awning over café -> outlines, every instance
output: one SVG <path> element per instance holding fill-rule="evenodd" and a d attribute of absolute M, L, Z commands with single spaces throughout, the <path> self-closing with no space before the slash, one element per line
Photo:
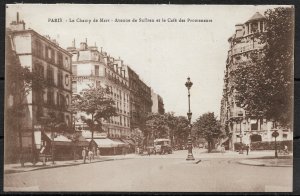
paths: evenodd
<path fill-rule="evenodd" d="M 108 148 L 119 147 L 119 143 L 116 142 L 110 139 L 106 138 L 96 138 L 98 139 L 93 139 L 94 141 L 98 146 L 98 147 L 103 148 Z M 91 139 L 86 139 L 89 141 L 91 141 Z"/>
<path fill-rule="evenodd" d="M 123 142 L 124 141 L 122 141 L 118 139 L 112 139 L 118 146 L 119 147 L 123 147 L 128 146 L 128 144 Z"/>
<path fill-rule="evenodd" d="M 135 143 L 131 140 L 127 139 L 122 139 L 122 141 L 130 145 L 133 145 L 134 147 Z"/>
<path fill-rule="evenodd" d="M 51 134 L 53 133 L 49 132 L 44 132 L 44 133 L 53 144 L 57 146 L 70 146 L 72 145 L 72 141 L 65 136 L 60 134 L 56 134 L 53 140 L 52 139 Z"/>

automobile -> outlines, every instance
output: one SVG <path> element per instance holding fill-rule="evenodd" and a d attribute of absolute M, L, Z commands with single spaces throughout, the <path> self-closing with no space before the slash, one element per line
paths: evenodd
<path fill-rule="evenodd" d="M 156 153 L 163 154 L 172 154 L 172 152 L 171 141 L 169 139 L 165 139 L 161 138 L 162 139 L 158 139 L 154 140 L 154 149 Z"/>

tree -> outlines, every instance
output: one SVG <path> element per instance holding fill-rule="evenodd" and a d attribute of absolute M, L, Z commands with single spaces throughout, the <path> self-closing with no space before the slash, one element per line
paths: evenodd
<path fill-rule="evenodd" d="M 152 113 L 148 115 L 146 122 L 146 128 L 144 132 L 144 145 L 147 144 L 149 145 L 149 140 L 152 139 L 161 138 L 165 138 L 169 137 L 169 128 L 165 116 L 157 113 L 154 114 Z"/>
<path fill-rule="evenodd" d="M 80 93 L 80 97 L 78 97 L 79 101 L 77 106 L 79 111 L 86 113 L 89 116 L 81 116 L 81 120 L 90 128 L 92 135 L 92 139 L 93 141 L 95 131 L 102 131 L 102 119 L 106 120 L 110 120 L 108 119 L 113 116 L 117 116 L 116 109 L 114 106 L 114 102 L 112 98 L 109 96 L 110 92 L 109 88 L 104 88 L 100 86 L 98 87 L 89 86 L 89 88 L 84 90 Z"/>
<path fill-rule="evenodd" d="M 187 143 L 187 139 L 189 134 L 189 123 L 188 119 L 184 116 L 176 116 L 176 128 L 174 130 L 174 138 L 177 144 L 180 143 L 178 144 L 182 145 Z"/>
<path fill-rule="evenodd" d="M 293 83 L 293 53 L 294 21 L 294 8 L 285 8 L 279 7 L 265 12 L 267 27 L 265 33 L 255 34 L 255 38 L 265 45 L 261 51 L 257 50 L 252 52 L 250 61 L 239 65 L 236 70 L 233 70 L 232 75 L 233 86 L 231 92 L 235 94 L 235 98 L 244 109 L 249 112 L 248 116 L 264 117 L 270 120 L 276 121 L 285 126 L 290 126 L 292 121 Z"/>
<path fill-rule="evenodd" d="M 175 138 L 174 132 L 176 131 L 178 123 L 178 119 L 175 115 L 174 117 L 174 112 L 171 112 L 163 114 L 164 117 L 166 122 L 169 129 L 169 133 L 171 142 L 171 145 L 174 145 L 174 136 Z"/>
<path fill-rule="evenodd" d="M 220 124 L 215 117 L 213 112 L 208 112 L 199 117 L 193 125 L 193 127 L 196 133 L 200 136 L 204 138 L 205 138 L 208 143 L 208 152 L 211 152 L 211 150 L 213 147 L 213 143 L 214 139 L 218 139 L 219 137 L 222 133 L 220 128 Z"/>

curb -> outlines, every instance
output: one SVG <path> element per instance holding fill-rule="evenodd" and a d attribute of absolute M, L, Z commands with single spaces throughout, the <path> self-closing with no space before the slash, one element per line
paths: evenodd
<path fill-rule="evenodd" d="M 18 173 L 34 171 L 38 170 L 49 169 L 62 167 L 75 166 L 80 165 L 84 165 L 94 163 L 109 161 L 120 160 L 129 159 L 131 158 L 121 158 L 117 159 L 113 158 L 107 158 L 109 159 L 105 159 L 96 161 L 89 163 L 88 162 L 86 163 L 78 162 L 80 163 L 75 163 L 59 165 L 50 165 L 42 166 L 34 168 L 27 170 L 20 170 L 10 169 L 4 170 L 4 174 L 9 174 Z"/>
<path fill-rule="evenodd" d="M 250 162 L 243 160 L 242 161 L 238 161 L 239 164 L 246 165 L 257 166 L 272 167 L 293 167 L 293 165 L 275 165 L 262 163 L 258 161 L 254 161 Z"/>

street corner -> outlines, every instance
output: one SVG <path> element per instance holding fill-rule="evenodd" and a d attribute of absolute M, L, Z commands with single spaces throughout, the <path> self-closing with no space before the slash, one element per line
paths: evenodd
<path fill-rule="evenodd" d="M 293 167 L 293 159 L 266 159 L 248 160 L 249 159 L 245 160 L 238 161 L 239 164 L 248 165 L 257 166 L 274 167 Z"/>
<path fill-rule="evenodd" d="M 258 161 L 250 160 L 242 160 L 237 162 L 240 164 L 246 165 L 257 166 L 265 166 L 265 164 Z"/>

